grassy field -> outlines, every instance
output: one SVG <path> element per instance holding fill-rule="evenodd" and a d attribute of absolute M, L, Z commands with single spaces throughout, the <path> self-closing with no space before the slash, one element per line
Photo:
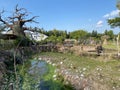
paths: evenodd
<path fill-rule="evenodd" d="M 86 78 L 92 78 L 93 81 L 100 84 L 107 89 L 104 90 L 114 90 L 114 89 L 119 90 L 120 88 L 120 61 L 118 60 L 114 60 L 106 61 L 97 59 L 101 57 L 97 57 L 93 59 L 92 59 L 89 57 L 78 56 L 73 54 L 65 53 L 64 54 L 62 53 L 45 52 L 40 54 L 39 53 L 39 57 L 51 58 L 51 63 L 57 66 L 57 68 L 61 69 L 63 68 L 67 70 L 69 70 L 67 71 L 71 74 L 77 75 L 75 74 L 82 76 Z M 112 88 L 110 89 L 109 89 L 107 87 Z"/>
<path fill-rule="evenodd" d="M 114 42 L 107 42 L 109 43 L 102 46 L 107 49 L 112 49 L 117 50 L 118 49 L 117 44 L 117 42 L 112 43 Z M 120 44 L 119 47 L 120 49 Z"/>

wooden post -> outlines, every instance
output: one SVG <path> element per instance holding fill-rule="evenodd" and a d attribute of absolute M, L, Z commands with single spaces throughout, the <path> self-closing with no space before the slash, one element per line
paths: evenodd
<path fill-rule="evenodd" d="M 119 57 L 119 33 L 118 36 L 116 39 L 117 39 L 117 43 L 118 55 Z"/>

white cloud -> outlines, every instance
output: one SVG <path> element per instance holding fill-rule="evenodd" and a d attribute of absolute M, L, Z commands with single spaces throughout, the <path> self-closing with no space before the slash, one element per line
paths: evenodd
<path fill-rule="evenodd" d="M 107 18 L 111 15 L 107 14 L 102 17 Z"/>
<path fill-rule="evenodd" d="M 97 22 L 96 27 L 102 27 L 103 25 L 103 21 L 101 20 Z"/>
<path fill-rule="evenodd" d="M 120 10 L 115 10 L 111 11 L 111 12 L 104 15 L 103 17 L 106 18 L 110 18 L 115 17 L 119 15 Z"/>

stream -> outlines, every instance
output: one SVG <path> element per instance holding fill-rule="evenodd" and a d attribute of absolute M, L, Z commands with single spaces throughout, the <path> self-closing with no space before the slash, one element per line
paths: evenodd
<path fill-rule="evenodd" d="M 60 77 L 59 75 L 59 80 L 55 80 L 55 75 L 57 76 L 54 71 L 55 71 L 55 67 L 54 67 L 51 65 L 42 60 L 32 59 L 34 60 L 30 60 L 26 61 L 23 65 L 18 65 L 17 68 L 17 76 L 13 74 L 10 74 L 5 76 L 7 84 L 3 85 L 0 89 L 1 90 L 74 90 L 70 87 L 72 86 L 64 85 L 63 81 L 64 81 L 63 77 Z"/>

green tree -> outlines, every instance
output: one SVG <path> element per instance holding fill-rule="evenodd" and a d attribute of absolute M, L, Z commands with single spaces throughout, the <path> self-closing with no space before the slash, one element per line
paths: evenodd
<path fill-rule="evenodd" d="M 96 37 L 97 39 L 97 31 L 95 30 L 93 30 L 91 34 L 92 37 Z"/>
<path fill-rule="evenodd" d="M 83 30 L 77 30 L 70 33 L 70 38 L 77 39 L 77 40 L 80 39 L 85 38 L 87 36 L 88 32 Z"/>
<path fill-rule="evenodd" d="M 108 35 L 108 30 L 105 30 L 104 33 L 106 35 Z"/>
<path fill-rule="evenodd" d="M 117 18 L 109 19 L 108 18 L 108 23 L 112 28 L 116 27 L 120 27 L 120 17 L 115 17 Z"/>
<path fill-rule="evenodd" d="M 49 37 L 48 36 L 47 41 L 48 41 L 55 43 L 59 43 L 57 42 L 62 43 L 67 36 L 67 32 L 65 31 L 54 29 L 49 31 L 48 30 L 47 34 Z"/>
<path fill-rule="evenodd" d="M 110 30 L 109 29 L 108 34 L 110 38 L 111 41 L 114 37 L 114 34 L 112 30 Z"/>
<path fill-rule="evenodd" d="M 118 17 L 116 17 L 112 19 L 108 19 L 108 23 L 111 27 L 115 28 L 113 27 L 120 27 L 120 16 Z M 120 11 L 120 2 L 118 0 L 116 6 Z M 120 13 L 119 12 L 119 14 L 120 14 Z"/>
<path fill-rule="evenodd" d="M 111 40 L 115 37 L 114 36 L 113 30 L 108 30 L 110 31 L 106 30 L 105 30 L 104 34 L 109 36 L 110 41 Z"/>

